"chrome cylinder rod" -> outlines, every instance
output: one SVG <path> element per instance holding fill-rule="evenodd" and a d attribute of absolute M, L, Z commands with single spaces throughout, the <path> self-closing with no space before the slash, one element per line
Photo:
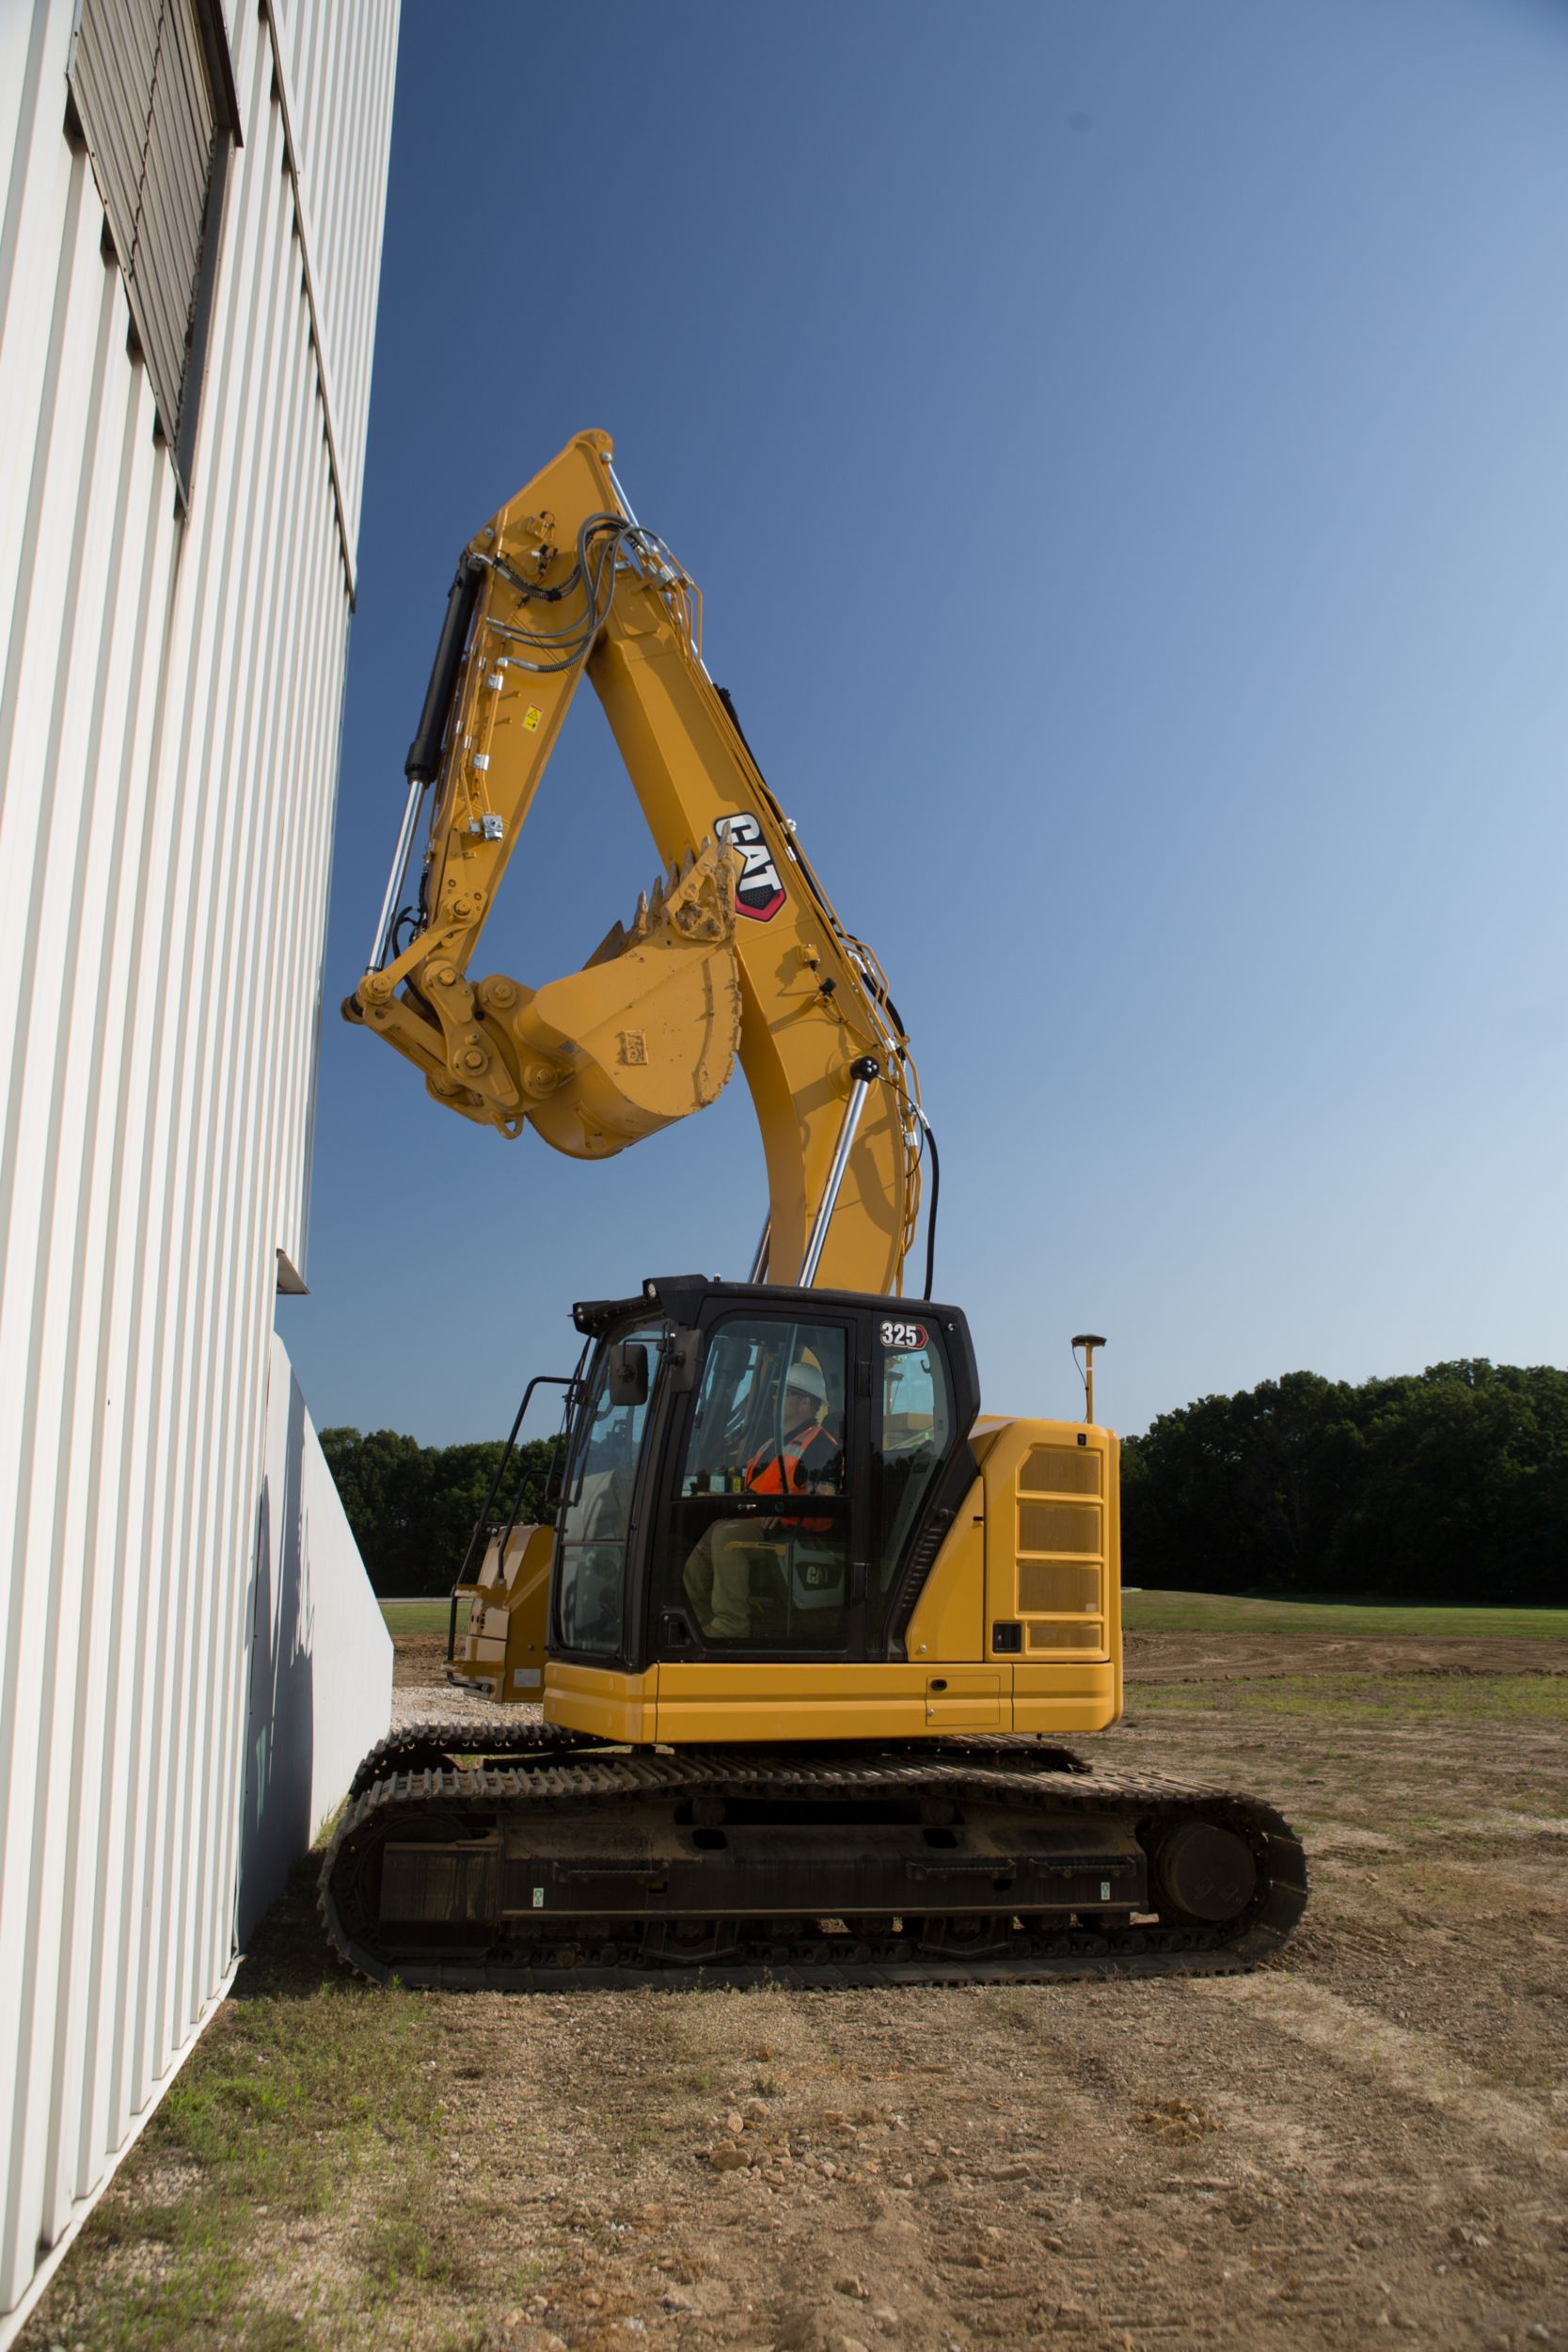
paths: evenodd
<path fill-rule="evenodd" d="M 769 1253 L 771 1233 L 770 1215 L 765 1220 L 747 1280 L 753 1284 L 761 1284 L 766 1279 Z"/>
<path fill-rule="evenodd" d="M 827 1184 L 812 1229 L 799 1279 L 799 1287 L 812 1287 L 850 1152 L 871 1083 L 880 1075 L 879 1062 L 872 1057 L 863 1057 L 851 1066 L 852 1087 L 845 1111 Z"/>
<path fill-rule="evenodd" d="M 379 970 L 385 961 L 388 931 L 404 882 L 424 787 L 422 779 L 413 778 L 409 782 L 407 801 L 367 970 Z"/>

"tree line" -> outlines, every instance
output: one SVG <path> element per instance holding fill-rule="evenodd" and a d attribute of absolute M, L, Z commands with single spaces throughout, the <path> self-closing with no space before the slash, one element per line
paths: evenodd
<path fill-rule="evenodd" d="M 1568 1605 L 1568 1371 L 1465 1359 L 1435 1365 L 1418 1375 L 1347 1384 L 1300 1371 L 1229 1396 L 1212 1395 L 1162 1416 L 1123 1446 L 1123 1574 L 1129 1583 L 1158 1588 L 1527 1604 Z M 445 1594 L 457 1576 L 502 1454 L 500 1439 L 431 1449 L 398 1432 L 325 1429 L 320 1438 L 375 1591 L 383 1596 Z M 553 1441 L 542 1438 L 519 1448 L 523 1520 L 554 1518 L 545 1487 Z"/>
<path fill-rule="evenodd" d="M 1542 1605 L 1568 1602 L 1568 1373 L 1553 1367 L 1514 1367 L 1477 1359 L 1440 1363 L 1416 1375 L 1346 1384 L 1298 1372 L 1230 1396 L 1213 1395 L 1160 1417 L 1123 1448 L 1123 1570 L 1126 1582 L 1158 1588 Z"/>
<path fill-rule="evenodd" d="M 415 1438 L 385 1429 L 366 1433 L 345 1426 L 322 1430 L 320 1441 L 375 1594 L 384 1597 L 445 1596 L 456 1581 L 505 1448 L 501 1439 L 476 1441 L 438 1448 L 421 1446 Z M 501 1500 L 510 1510 L 515 1476 L 521 1477 L 520 1521 L 552 1521 L 555 1513 L 545 1488 L 555 1440 L 546 1437 L 520 1445 Z"/>

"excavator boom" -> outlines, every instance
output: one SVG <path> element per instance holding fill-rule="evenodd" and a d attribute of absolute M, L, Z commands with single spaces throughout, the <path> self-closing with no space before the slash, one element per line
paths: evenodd
<path fill-rule="evenodd" d="M 875 955 L 844 929 L 700 656 L 700 597 L 663 543 L 634 521 L 618 492 L 608 435 L 582 433 L 477 533 L 462 557 L 421 723 L 409 755 L 410 805 L 370 967 L 343 1009 L 414 1062 L 436 1100 L 509 1136 L 530 1123 L 555 1148 L 582 1158 L 604 1157 L 715 1100 L 739 1057 L 762 1132 L 768 1184 L 768 1223 L 755 1275 L 896 1294 L 918 1216 L 923 1122 L 913 1059 Z M 501 974 L 473 980 L 468 967 L 580 679 L 597 691 L 667 873 L 577 973 L 535 989 Z M 420 804 L 429 796 L 428 841 L 415 902 L 397 912 Z"/>

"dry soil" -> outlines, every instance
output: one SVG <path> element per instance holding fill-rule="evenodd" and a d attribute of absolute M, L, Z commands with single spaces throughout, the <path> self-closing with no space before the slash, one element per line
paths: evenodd
<path fill-rule="evenodd" d="M 755 2352 L 942 2352 L 993 2344 L 1120 2352 L 1363 2346 L 1404 2337 L 1426 2347 L 1568 2345 L 1568 1766 L 1561 1712 L 1535 1703 L 1568 1668 L 1568 1645 L 1144 1634 L 1130 1641 L 1130 1720 L 1084 1752 L 1267 1792 L 1304 1830 L 1314 1881 L 1307 1918 L 1283 1961 L 1245 1979 L 1007 1988 L 426 1997 L 427 2062 L 440 2087 L 446 2162 L 429 2172 L 432 2221 L 461 2252 L 444 2275 L 377 2307 L 377 2343 L 579 2352 L 750 2347 Z M 280 2311 L 340 2309 L 357 2222 L 353 2208 L 300 2237 L 276 2223 L 267 2241 Z M 62 2280 L 26 2344 L 91 2343 L 91 2297 Z M 135 2161 L 114 2189 L 134 2246 Z M 314 1925 L 300 1905 L 273 1932 L 309 1942 Z M 356 2342 L 311 2319 L 301 2342 Z M 402 1712 L 445 1702 L 405 1687 Z"/>

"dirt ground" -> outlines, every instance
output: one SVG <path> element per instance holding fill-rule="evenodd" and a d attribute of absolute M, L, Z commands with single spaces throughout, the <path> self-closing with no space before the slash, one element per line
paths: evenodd
<path fill-rule="evenodd" d="M 1348 1636 L 1321 1633 L 1129 1632 L 1124 1636 L 1124 1669 L 1129 1687 L 1154 1682 L 1292 1678 L 1307 1675 L 1400 1677 L 1410 1675 L 1484 1676 L 1568 1673 L 1568 1642 L 1516 1638 L 1481 1640 L 1416 1635 Z M 444 1642 L 435 1645 L 437 1677 L 445 1652 Z"/>
<path fill-rule="evenodd" d="M 1121 2352 L 1360 2346 L 1405 2336 L 1425 2347 L 1568 2345 L 1568 1757 L 1555 1686 L 1495 1678 L 1568 1673 L 1568 1645 L 1143 1635 L 1131 1639 L 1129 1722 L 1083 1751 L 1267 1792 L 1304 1832 L 1314 1878 L 1307 1917 L 1282 1961 L 1249 1979 L 1008 1988 L 419 1997 L 440 2136 L 419 2195 L 443 2262 L 375 2311 L 377 2344 L 494 2352 L 967 2352 L 988 2344 Z M 368 2217 L 363 2187 L 324 2220 L 263 2223 L 271 2308 L 297 2324 L 278 2341 L 345 2345 L 368 2339 L 336 2319 Z M 143 2338 L 92 2334 L 92 2287 L 69 2266 L 23 2341 L 31 2351 Z M 304 1984 L 324 1972 L 312 1919 L 301 1901 L 272 1931 Z M 113 2261 L 135 2262 L 137 2198 L 157 2196 L 131 2164 L 118 2184 Z M 271 2343 L 242 2328 L 202 2341 Z"/>
<path fill-rule="evenodd" d="M 444 1711 L 448 1693 L 442 1682 L 442 1673 L 447 1652 L 447 1638 L 443 1635 L 396 1636 L 394 1642 L 394 1689 L 420 1689 L 437 1685 L 431 1711 Z"/>

